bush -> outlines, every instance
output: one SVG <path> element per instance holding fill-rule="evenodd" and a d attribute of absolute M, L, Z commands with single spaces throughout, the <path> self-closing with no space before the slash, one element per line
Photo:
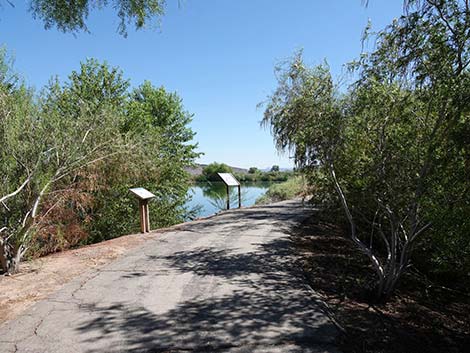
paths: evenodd
<path fill-rule="evenodd" d="M 219 173 L 233 173 L 233 171 L 231 167 L 223 163 L 220 163 L 214 162 L 203 168 L 202 174 L 200 178 L 198 178 L 198 181 L 221 181 L 220 177 L 216 174 Z"/>
<path fill-rule="evenodd" d="M 124 79 L 120 70 L 94 60 L 87 60 L 78 71 L 73 71 L 66 82 L 52 81 L 39 98 L 23 84 L 5 81 L 9 74 L 4 55 L 0 51 L 0 138 L 2 145 L 0 152 L 0 220 L 0 270 L 9 273 L 17 272 L 22 256 L 37 256 L 79 245 L 112 238 L 138 230 L 138 210 L 135 199 L 129 194 L 128 188 L 139 186 L 146 187 L 157 196 L 150 209 L 154 228 L 178 223 L 185 219 L 185 203 L 189 186 L 189 176 L 185 169 L 194 164 L 196 145 L 190 143 L 194 135 L 189 126 L 192 115 L 185 111 L 179 97 L 147 82 L 129 93 L 129 81 Z"/>
<path fill-rule="evenodd" d="M 256 204 L 264 204 L 286 200 L 291 199 L 301 194 L 305 189 L 304 185 L 303 178 L 299 176 L 295 176 L 297 177 L 292 178 L 287 181 L 277 184 L 271 185 L 265 195 L 256 200 Z"/>

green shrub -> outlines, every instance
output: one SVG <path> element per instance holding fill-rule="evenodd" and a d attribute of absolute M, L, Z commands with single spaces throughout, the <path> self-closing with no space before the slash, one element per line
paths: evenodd
<path fill-rule="evenodd" d="M 256 204 L 264 204 L 286 200 L 291 199 L 301 194 L 304 190 L 304 186 L 303 177 L 297 176 L 278 184 L 271 185 L 265 195 L 256 200 Z"/>
<path fill-rule="evenodd" d="M 213 162 L 205 167 L 202 172 L 202 174 L 200 178 L 198 178 L 198 181 L 220 181 L 220 177 L 216 174 L 219 173 L 233 173 L 233 171 L 231 167 L 226 164 L 222 163 Z"/>

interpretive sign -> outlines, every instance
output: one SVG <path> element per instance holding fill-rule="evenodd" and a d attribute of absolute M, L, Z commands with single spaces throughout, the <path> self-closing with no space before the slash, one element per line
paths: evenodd
<path fill-rule="evenodd" d="M 241 186 L 238 180 L 230 173 L 217 173 L 222 180 L 225 184 L 227 189 L 227 209 L 230 209 L 230 189 L 228 189 L 232 186 L 234 186 L 238 187 L 238 192 L 239 208 L 241 208 Z"/>
<path fill-rule="evenodd" d="M 155 197 L 155 195 L 149 191 L 144 188 L 140 187 L 138 188 L 132 188 L 129 190 L 139 198 L 139 199 L 144 200 L 150 199 L 154 197 Z"/>
<path fill-rule="evenodd" d="M 231 173 L 218 173 L 218 174 L 223 181 L 227 186 L 236 186 L 241 185 Z"/>
<path fill-rule="evenodd" d="M 138 198 L 139 202 L 139 208 L 141 228 L 142 233 L 150 232 L 149 210 L 148 205 L 149 200 L 155 197 L 155 195 L 149 191 L 144 188 L 141 187 L 137 188 L 131 188 L 130 191 Z"/>

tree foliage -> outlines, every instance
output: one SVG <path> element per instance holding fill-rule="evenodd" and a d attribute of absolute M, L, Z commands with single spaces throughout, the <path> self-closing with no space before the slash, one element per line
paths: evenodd
<path fill-rule="evenodd" d="M 86 23 L 90 12 L 102 9 L 107 7 L 111 7 L 115 10 L 120 21 L 118 27 L 119 34 L 126 36 L 129 25 L 133 25 L 136 29 L 140 29 L 151 24 L 156 22 L 164 13 L 165 0 L 83 0 L 77 1 L 55 0 L 30 0 L 30 10 L 34 18 L 42 20 L 46 29 L 55 27 L 62 32 L 68 32 L 89 31 Z"/>
<path fill-rule="evenodd" d="M 18 264 L 28 247 L 28 242 L 41 225 L 38 221 L 44 200 L 54 187 L 63 183 L 88 165 L 110 157 L 129 147 L 122 139 L 119 131 L 120 117 L 108 106 L 102 106 L 98 110 L 84 100 L 72 107 L 67 103 L 74 89 L 74 84 L 61 88 L 57 82 L 51 82 L 37 105 L 32 94 L 23 84 L 2 92 L 3 110 L 1 114 L 0 129 L 2 142 L 1 157 L 1 166 L 3 178 L 1 191 L 2 215 L 4 222 L 0 258 L 3 270 L 16 272 Z"/>
<path fill-rule="evenodd" d="M 380 298 L 390 297 L 399 280 L 410 264 L 412 251 L 418 244 L 418 240 L 427 233 L 427 246 L 437 255 L 458 253 L 452 262 L 467 270 L 470 246 L 468 218 L 462 215 L 470 211 L 469 181 L 465 176 L 469 164 L 470 75 L 468 66 L 470 62 L 470 11 L 467 1 L 408 1 L 405 14 L 382 31 L 376 34 L 376 48 L 372 53 L 364 54 L 349 67 L 359 72 L 359 79 L 344 93 L 338 93 L 326 64 L 311 68 L 304 64 L 301 52 L 277 69 L 278 87 L 267 103 L 263 124 L 271 129 L 277 146 L 281 150 L 290 150 L 294 155 L 297 163 L 309 175 L 319 201 L 327 205 L 341 205 L 349 225 L 352 240 L 370 259 L 378 279 L 376 287 Z"/>
<path fill-rule="evenodd" d="M 130 159 L 124 155 L 125 160 L 120 160 L 108 165 L 106 173 L 106 185 L 113 186 L 97 190 L 96 221 L 90 225 L 94 240 L 108 239 L 110 232 L 116 236 L 134 231 L 138 228 L 135 201 L 128 192 L 130 187 L 142 186 L 151 190 L 157 197 L 151 204 L 150 210 L 153 228 L 166 226 L 185 220 L 187 210 L 183 207 L 186 202 L 190 179 L 186 168 L 193 165 L 195 158 L 200 155 L 195 152 L 197 145 L 192 142 L 194 134 L 189 127 L 192 115 L 185 111 L 180 98 L 174 93 L 169 93 L 163 87 L 157 88 L 145 81 L 142 85 L 131 91 L 124 108 L 124 119 L 120 130 L 130 139 L 137 142 Z M 115 214 L 122 220 L 127 219 L 128 221 L 114 222 Z"/>
<path fill-rule="evenodd" d="M 221 181 L 220 177 L 216 174 L 219 173 L 233 173 L 233 171 L 231 167 L 223 163 L 221 163 L 213 162 L 203 168 L 202 174 L 205 179 L 209 181 Z"/>
<path fill-rule="evenodd" d="M 278 165 L 274 165 L 272 166 L 270 171 L 273 172 L 279 172 L 280 170 L 280 169 Z"/>
<path fill-rule="evenodd" d="M 93 242 L 129 233 L 135 229 L 137 207 L 127 191 L 131 186 L 146 186 L 159 196 L 151 210 L 158 221 L 157 226 L 168 225 L 183 220 L 185 213 L 184 206 L 189 178 L 185 171 L 198 155 L 195 151 L 197 145 L 190 143 L 194 135 L 188 126 L 192 116 L 184 111 L 180 98 L 175 94 L 166 92 L 163 88 L 155 88 L 148 82 L 128 93 L 129 84 L 120 70 L 91 59 L 81 64 L 80 70 L 72 72 L 68 81 L 62 84 L 53 79 L 38 97 L 12 74 L 4 55 L 0 66 L 2 70 L 0 88 L 0 137 L 2 141 L 0 170 L 2 177 L 0 188 L 0 215 L 2 219 L 0 245 L 0 264 L 4 272 L 13 273 L 17 271 L 19 262 L 31 246 L 39 253 L 57 250 L 65 239 L 71 247 L 80 242 Z"/>

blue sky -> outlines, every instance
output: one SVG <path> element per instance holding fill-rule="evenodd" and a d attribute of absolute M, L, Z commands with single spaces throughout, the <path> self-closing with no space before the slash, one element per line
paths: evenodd
<path fill-rule="evenodd" d="M 194 114 L 193 126 L 200 151 L 206 153 L 198 162 L 205 163 L 216 161 L 242 167 L 256 166 L 263 168 L 277 164 L 283 167 L 291 167 L 292 163 L 288 156 L 278 156 L 269 133 L 258 126 L 264 111 L 256 107 L 277 87 L 273 69 L 276 63 L 289 57 L 298 49 L 303 48 L 306 62 L 317 65 L 327 58 L 334 76 L 342 76 L 342 65 L 357 57 L 361 50 L 360 37 L 370 17 L 374 28 L 379 30 L 401 14 L 403 1 L 399 0 L 371 0 L 367 8 L 358 0 L 167 0 L 167 9 L 159 28 L 141 31 L 130 30 L 128 37 L 124 38 L 117 34 L 118 19 L 110 9 L 92 13 L 87 24 L 92 33 L 64 34 L 54 29 L 45 31 L 41 22 L 33 19 L 23 1 L 14 1 L 16 8 L 12 8 L 5 2 L 0 10 L 0 45 L 4 45 L 15 58 L 15 67 L 31 85 L 39 89 L 44 86 L 53 74 L 64 80 L 86 58 L 105 60 L 112 66 L 119 66 L 135 87 L 147 79 L 157 86 L 162 85 L 171 91 L 176 91 L 182 98 L 186 109 Z"/>

